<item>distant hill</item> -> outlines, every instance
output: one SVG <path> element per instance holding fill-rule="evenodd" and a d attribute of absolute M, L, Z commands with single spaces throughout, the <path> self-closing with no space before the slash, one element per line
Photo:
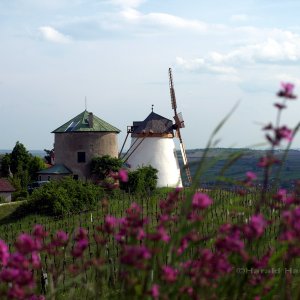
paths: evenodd
<path fill-rule="evenodd" d="M 214 148 L 209 150 L 206 161 L 206 167 L 200 184 L 203 186 L 215 185 L 222 171 L 231 159 L 241 153 L 241 157 L 226 169 L 223 173 L 224 177 L 234 180 L 244 180 L 246 171 L 251 171 L 256 173 L 260 179 L 263 177 L 262 168 L 258 166 L 259 158 L 265 154 L 266 150 L 241 149 L 229 148 Z M 300 150 L 293 150 L 293 149 L 288 152 L 285 162 L 281 165 L 275 166 L 270 178 L 270 183 L 274 181 L 280 168 L 281 168 L 280 176 L 281 180 L 281 186 L 288 188 L 292 188 L 294 185 L 296 180 L 300 179 Z M 203 149 L 192 149 L 187 150 L 187 154 L 192 176 L 194 175 L 205 150 Z M 284 150 L 276 150 L 275 155 L 278 159 L 282 159 L 285 153 Z M 183 167 L 183 165 L 180 151 L 178 151 L 179 164 Z M 219 182 L 218 185 L 230 186 L 230 184 Z M 184 182 L 186 182 L 185 174 L 183 177 Z"/>

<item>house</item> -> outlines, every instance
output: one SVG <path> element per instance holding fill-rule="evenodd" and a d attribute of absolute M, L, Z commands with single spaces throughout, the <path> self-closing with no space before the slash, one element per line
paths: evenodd
<path fill-rule="evenodd" d="M 0 178 L 0 197 L 3 197 L 6 203 L 7 202 L 11 202 L 12 198 L 12 194 L 15 190 L 15 189 L 9 181 L 5 178 Z"/>
<path fill-rule="evenodd" d="M 53 131 L 55 135 L 54 150 L 54 165 L 47 169 L 38 172 L 39 180 L 46 180 L 57 179 L 66 175 L 73 176 L 74 179 L 79 179 L 86 180 L 91 178 L 91 173 L 90 166 L 91 160 L 95 157 L 99 157 L 105 155 L 109 155 L 112 157 L 118 157 L 118 148 L 117 135 L 120 131 L 119 129 L 96 116 L 91 112 L 86 110 L 81 113 L 70 120 Z"/>

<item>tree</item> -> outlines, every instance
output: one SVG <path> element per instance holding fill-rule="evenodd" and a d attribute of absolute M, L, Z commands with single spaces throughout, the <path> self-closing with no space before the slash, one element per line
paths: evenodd
<path fill-rule="evenodd" d="M 11 155 L 7 153 L 6 154 L 2 156 L 1 165 L 1 172 L 2 176 L 8 177 L 9 175 L 9 171 L 11 163 Z"/>
<path fill-rule="evenodd" d="M 30 177 L 31 180 L 36 180 L 37 178 L 37 172 L 45 168 L 45 163 L 42 158 L 36 156 L 32 156 L 29 162 L 28 166 L 28 170 Z"/>
<path fill-rule="evenodd" d="M 2 157 L 1 168 L 1 173 L 5 176 L 9 176 L 11 171 L 13 175 L 12 183 L 19 193 L 20 190 L 27 191 L 27 185 L 32 181 L 37 179 L 37 172 L 42 169 L 45 168 L 45 164 L 43 160 L 39 157 L 34 156 L 29 153 L 24 145 L 18 141 L 17 142 L 13 149 L 11 153 L 7 153 Z"/>
<path fill-rule="evenodd" d="M 45 161 L 49 164 L 52 164 L 52 158 L 54 154 L 54 149 L 50 150 L 46 149 L 43 150 L 47 153 L 46 154 L 44 157 Z"/>
<path fill-rule="evenodd" d="M 108 155 L 105 155 L 101 157 L 96 157 L 92 159 L 91 164 L 91 172 L 97 176 L 100 180 L 104 180 L 110 173 L 111 172 L 118 172 L 122 166 L 122 161 L 121 159 L 112 157 Z"/>
<path fill-rule="evenodd" d="M 17 142 L 12 151 L 10 155 L 11 163 L 11 170 L 13 174 L 14 174 L 21 171 L 21 170 L 25 170 L 28 169 L 28 164 L 31 158 L 31 156 L 23 144 L 18 141 Z"/>

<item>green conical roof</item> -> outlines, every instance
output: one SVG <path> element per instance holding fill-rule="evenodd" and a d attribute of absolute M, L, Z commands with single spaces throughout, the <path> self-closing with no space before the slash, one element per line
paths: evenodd
<path fill-rule="evenodd" d="M 53 131 L 52 133 L 74 132 L 114 132 L 119 133 L 120 131 L 119 129 L 113 126 L 101 119 L 89 112 L 85 110 L 85 111 L 78 115 L 61 126 Z M 90 120 L 92 121 L 90 125 Z"/>
<path fill-rule="evenodd" d="M 61 164 L 56 164 L 49 168 L 41 170 L 42 171 L 36 172 L 39 174 L 52 174 L 63 175 L 72 174 L 72 173 L 65 165 Z"/>

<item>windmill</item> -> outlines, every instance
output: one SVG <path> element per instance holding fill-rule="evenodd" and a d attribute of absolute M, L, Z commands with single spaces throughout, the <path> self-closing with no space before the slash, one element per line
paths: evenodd
<path fill-rule="evenodd" d="M 176 131 L 176 136 L 178 137 L 180 144 L 180 148 L 182 156 L 183 162 L 184 167 L 189 184 L 193 183 L 192 182 L 192 179 L 188 162 L 185 148 L 181 134 L 180 129 L 185 127 L 184 122 L 182 115 L 182 113 L 177 113 L 177 106 L 175 93 L 173 81 L 172 70 L 173 69 L 169 68 L 169 83 L 171 99 L 172 108 L 174 112 L 174 117 L 175 123 L 174 128 Z"/>

